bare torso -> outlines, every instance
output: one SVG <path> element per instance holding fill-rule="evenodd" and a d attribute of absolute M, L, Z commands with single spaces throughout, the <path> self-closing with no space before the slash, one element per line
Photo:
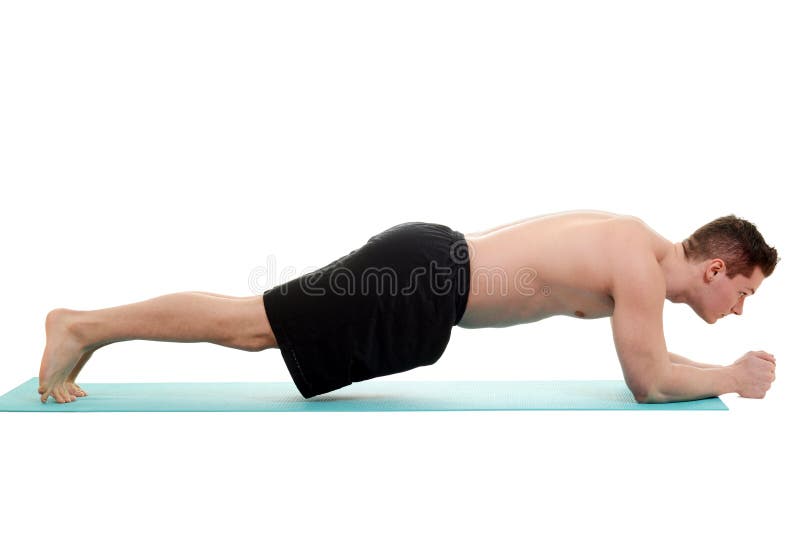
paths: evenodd
<path fill-rule="evenodd" d="M 466 310 L 458 326 L 465 328 L 501 327 L 532 322 L 556 315 L 564 315 L 589 319 L 612 316 L 615 303 L 611 295 L 612 265 L 609 260 L 610 254 L 654 254 L 659 262 L 672 248 L 672 243 L 633 217 L 601 211 L 573 211 L 537 216 L 491 231 L 465 234 L 470 250 L 471 286 Z M 629 250 L 620 243 L 620 235 L 633 224 L 645 230 L 647 250 Z"/>

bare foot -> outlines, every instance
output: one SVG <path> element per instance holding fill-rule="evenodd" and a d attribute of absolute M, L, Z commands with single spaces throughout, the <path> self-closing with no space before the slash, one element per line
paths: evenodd
<path fill-rule="evenodd" d="M 106 343 L 92 348 L 83 353 L 79 361 L 72 370 L 66 381 L 67 390 L 73 395 L 77 397 L 83 397 L 88 396 L 88 393 L 81 388 L 76 382 L 78 375 L 88 361 L 96 350 L 110 343 Z"/>
<path fill-rule="evenodd" d="M 85 396 L 85 392 L 73 382 L 78 373 L 71 373 L 78 365 L 84 357 L 87 361 L 94 350 L 85 346 L 72 327 L 77 312 L 65 309 L 55 309 L 48 314 L 46 320 L 46 345 L 40 366 L 38 391 L 41 396 L 41 402 L 45 404 L 51 395 L 58 403 L 72 402 L 79 396 Z"/>

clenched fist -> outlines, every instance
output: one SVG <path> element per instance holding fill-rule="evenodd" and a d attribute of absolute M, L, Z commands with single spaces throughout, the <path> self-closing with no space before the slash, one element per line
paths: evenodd
<path fill-rule="evenodd" d="M 764 398 L 767 392 L 775 378 L 776 361 L 773 355 L 764 351 L 752 351 L 747 353 L 731 365 L 737 385 L 737 391 L 742 397 L 751 398 Z"/>

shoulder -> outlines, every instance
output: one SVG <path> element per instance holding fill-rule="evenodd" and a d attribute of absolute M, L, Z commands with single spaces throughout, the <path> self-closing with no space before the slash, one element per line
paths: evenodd
<path fill-rule="evenodd" d="M 609 224 L 619 231 L 632 235 L 644 235 L 649 233 L 652 231 L 648 225 L 640 218 L 632 215 L 620 215 L 610 220 Z"/>
<path fill-rule="evenodd" d="M 659 252 L 663 239 L 657 234 L 643 221 L 636 217 L 626 216 L 612 222 L 613 230 L 609 232 L 608 249 L 612 271 L 612 297 L 621 295 L 632 296 L 638 295 L 643 298 L 647 295 L 655 299 L 659 297 L 663 300 L 666 291 L 664 275 L 659 262 Z"/>
<path fill-rule="evenodd" d="M 623 266 L 628 263 L 635 263 L 646 258 L 656 258 L 658 236 L 646 223 L 637 217 L 629 216 L 621 216 L 608 221 L 605 243 L 608 252 L 614 260 L 615 265 Z"/>
<path fill-rule="evenodd" d="M 608 222 L 614 228 L 614 232 L 626 240 L 633 240 L 634 243 L 638 243 L 649 246 L 656 252 L 665 247 L 671 247 L 671 242 L 650 226 L 641 218 L 630 215 L 621 215 Z"/>

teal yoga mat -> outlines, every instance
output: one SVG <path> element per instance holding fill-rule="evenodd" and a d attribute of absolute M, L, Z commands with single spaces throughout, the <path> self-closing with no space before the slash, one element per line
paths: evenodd
<path fill-rule="evenodd" d="M 305 400 L 291 382 L 165 383 L 80 383 L 88 395 L 70 403 L 60 404 L 50 397 L 45 405 L 38 399 L 38 378 L 32 378 L 0 397 L 0 412 L 253 412 L 329 412 L 422 411 L 553 410 L 728 410 L 727 406 L 717 397 L 693 401 L 658 404 L 637 404 L 623 381 L 390 381 L 372 380 L 354 383 L 344 388 Z"/>

